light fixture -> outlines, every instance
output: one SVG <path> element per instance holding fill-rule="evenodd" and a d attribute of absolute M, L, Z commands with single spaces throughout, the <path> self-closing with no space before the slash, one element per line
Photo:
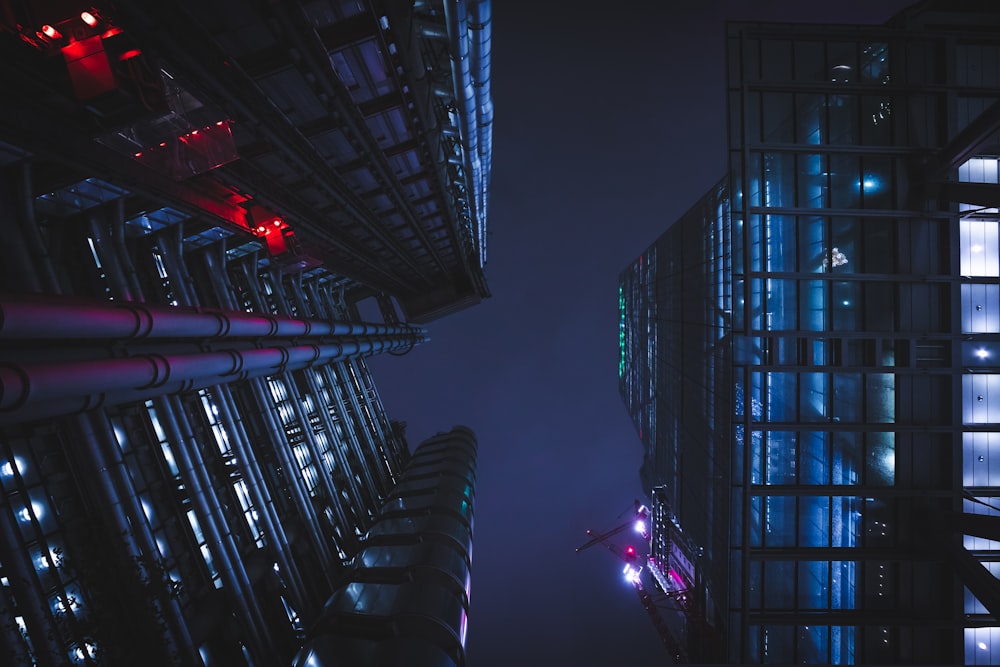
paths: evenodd
<path fill-rule="evenodd" d="M 80 15 L 81 20 L 88 26 L 93 27 L 97 24 L 97 19 L 94 15 L 87 11 L 83 11 Z"/>

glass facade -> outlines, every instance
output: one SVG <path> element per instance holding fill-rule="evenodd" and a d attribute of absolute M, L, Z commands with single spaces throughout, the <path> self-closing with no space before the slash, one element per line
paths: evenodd
<path fill-rule="evenodd" d="M 647 451 L 641 474 L 647 490 L 662 487 L 680 528 L 692 539 L 705 620 L 728 649 L 723 659 L 736 662 L 834 664 L 901 663 L 994 664 L 1000 533 L 987 517 L 1000 516 L 1000 375 L 997 371 L 1000 283 L 997 174 L 1000 41 L 969 29 L 975 22 L 1000 22 L 995 11 L 980 14 L 930 11 L 903 14 L 884 28 L 731 24 L 728 31 L 729 175 L 622 274 L 622 393 Z M 679 275 L 671 256 L 685 257 Z"/>

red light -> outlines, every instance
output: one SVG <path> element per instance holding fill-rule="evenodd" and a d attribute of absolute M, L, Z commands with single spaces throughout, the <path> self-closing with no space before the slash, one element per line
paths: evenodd
<path fill-rule="evenodd" d="M 634 555 L 635 551 L 634 547 L 630 546 L 626 547 L 626 553 L 629 555 Z"/>
<path fill-rule="evenodd" d="M 194 130 L 189 134 L 193 135 L 197 135 L 199 132 L 198 130 Z"/>
<path fill-rule="evenodd" d="M 216 124 L 218 126 L 222 126 L 224 123 L 224 121 L 217 121 Z"/>
<path fill-rule="evenodd" d="M 123 31 L 119 28 L 115 26 L 110 28 L 101 35 L 104 40 L 119 34 Z"/>
<path fill-rule="evenodd" d="M 257 232 L 262 234 L 267 232 L 267 228 L 262 225 L 257 228 Z"/>
<path fill-rule="evenodd" d="M 166 146 L 166 142 L 162 142 L 158 145 L 161 147 L 165 147 Z"/>
<path fill-rule="evenodd" d="M 119 59 L 123 61 L 136 57 L 141 55 L 141 50 L 137 49 L 131 49 L 121 54 Z"/>
<path fill-rule="evenodd" d="M 138 152 L 134 154 L 135 159 L 136 158 L 138 158 L 142 156 L 142 152 Z"/>
<path fill-rule="evenodd" d="M 47 24 L 42 26 L 41 30 L 44 35 L 52 39 L 57 39 L 61 38 L 61 34 L 54 28 L 50 25 Z"/>
<path fill-rule="evenodd" d="M 273 221 L 273 225 L 276 226 L 280 226 L 281 222 L 280 219 L 276 219 L 274 220 Z"/>
<path fill-rule="evenodd" d="M 95 16 L 89 12 L 83 11 L 80 15 L 81 20 L 87 25 L 92 27 L 97 24 L 97 20 Z"/>

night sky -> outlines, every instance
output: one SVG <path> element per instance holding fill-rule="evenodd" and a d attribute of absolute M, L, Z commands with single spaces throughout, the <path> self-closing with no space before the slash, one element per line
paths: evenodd
<path fill-rule="evenodd" d="M 411 448 L 432 434 L 463 423 L 478 433 L 479 449 L 468 660 L 469 667 L 524 665 L 669 665 L 668 657 L 613 554 L 599 546 L 576 555 L 587 529 L 608 530 L 642 492 L 638 475 L 642 448 L 617 390 L 618 328 L 617 278 L 620 272 L 725 173 L 724 20 L 801 21 L 852 23 L 882 22 L 910 2 L 902 0 L 841 0 L 825 3 L 797 0 L 640 0 L 629 2 L 493 0 L 492 92 L 496 109 L 487 278 L 493 297 L 474 307 L 428 325 L 431 340 L 403 357 L 374 358 L 369 363 L 390 418 L 407 422 Z"/>

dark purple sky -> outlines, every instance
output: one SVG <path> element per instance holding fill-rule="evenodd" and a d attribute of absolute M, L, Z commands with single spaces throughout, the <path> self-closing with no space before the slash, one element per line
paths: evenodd
<path fill-rule="evenodd" d="M 728 19 L 859 23 L 883 21 L 909 2 L 902 0 L 840 0 L 828 4 L 787 0 L 639 0 L 624 4 L 588 0 L 494 0 L 492 86 L 496 114 L 487 275 L 493 297 L 477 306 L 429 325 L 431 340 L 403 357 L 374 358 L 369 362 L 390 417 L 407 422 L 410 445 L 461 422 L 477 432 L 479 448 L 468 667 L 507 667 L 511 665 L 639 665 L 670 664 L 657 635 L 611 553 L 600 547 L 576 554 L 588 528 L 607 529 L 641 492 L 638 474 L 642 448 L 617 391 L 618 338 L 617 275 L 725 172 L 724 21 Z"/>

